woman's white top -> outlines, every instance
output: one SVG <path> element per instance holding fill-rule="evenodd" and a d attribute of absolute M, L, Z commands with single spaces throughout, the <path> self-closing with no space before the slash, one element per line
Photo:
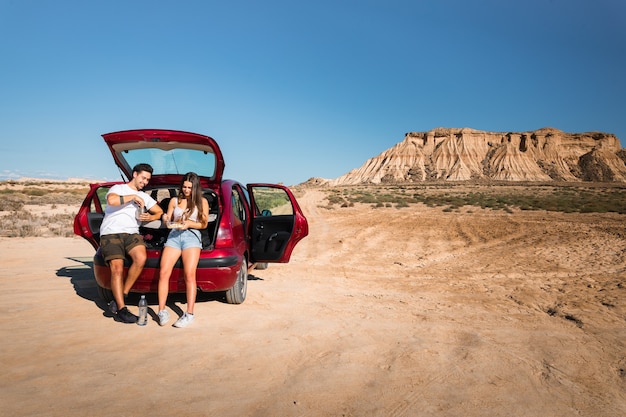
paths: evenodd
<path fill-rule="evenodd" d="M 182 208 L 178 207 L 178 198 L 174 196 L 175 202 L 175 207 L 173 213 L 173 220 L 175 221 L 181 218 L 185 212 Z M 198 210 L 196 206 L 191 214 L 187 219 L 188 220 L 196 222 L 198 221 Z"/>

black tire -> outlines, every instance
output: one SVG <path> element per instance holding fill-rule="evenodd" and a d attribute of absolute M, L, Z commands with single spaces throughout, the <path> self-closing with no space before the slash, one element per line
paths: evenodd
<path fill-rule="evenodd" d="M 98 294 L 100 298 L 104 300 L 107 304 L 113 300 L 114 299 L 112 291 L 109 289 L 104 288 L 99 285 L 97 285 Z"/>
<path fill-rule="evenodd" d="M 243 258 L 238 274 L 237 279 L 233 287 L 225 292 L 226 302 L 230 304 L 239 304 L 243 303 L 246 297 L 247 292 L 248 276 L 248 272 L 247 263 L 245 258 Z"/>

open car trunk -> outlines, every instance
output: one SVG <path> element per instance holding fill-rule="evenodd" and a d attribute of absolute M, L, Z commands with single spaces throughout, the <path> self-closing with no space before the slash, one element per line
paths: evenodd
<path fill-rule="evenodd" d="M 100 184 L 93 195 L 98 197 L 84 206 L 92 208 L 86 214 L 88 221 L 89 234 L 91 234 L 90 242 L 95 249 L 98 249 L 100 240 L 100 228 L 104 215 L 105 197 L 107 192 L 113 184 L 108 182 L 107 184 Z M 209 214 L 209 222 L 206 228 L 200 230 L 202 239 L 203 249 L 211 249 L 215 241 L 219 220 L 220 213 L 219 202 L 216 193 L 210 189 L 203 189 L 203 196 L 208 200 L 210 209 Z M 161 220 L 157 220 L 140 225 L 139 230 L 144 239 L 148 250 L 155 249 L 162 249 L 170 230 L 163 224 Z M 155 199 L 162 209 L 166 213 L 168 204 L 171 198 L 176 196 L 177 189 L 169 187 L 167 188 L 161 188 L 145 189 L 144 191 L 149 194 Z"/>

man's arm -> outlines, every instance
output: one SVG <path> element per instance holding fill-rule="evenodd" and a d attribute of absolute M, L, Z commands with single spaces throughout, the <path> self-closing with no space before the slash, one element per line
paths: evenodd
<path fill-rule="evenodd" d="M 160 220 L 163 214 L 163 211 L 159 204 L 154 204 L 148 211 L 148 212 L 151 218 L 147 221 Z"/>
<path fill-rule="evenodd" d="M 143 207 L 144 203 L 140 197 L 136 195 L 128 195 L 124 196 L 110 191 L 107 195 L 107 204 L 113 206 L 122 206 L 131 203 L 137 204 L 139 206 Z"/>

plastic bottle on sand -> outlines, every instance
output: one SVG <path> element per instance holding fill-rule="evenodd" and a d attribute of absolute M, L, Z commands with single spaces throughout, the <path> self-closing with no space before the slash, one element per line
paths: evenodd
<path fill-rule="evenodd" d="M 145 296 L 146 295 L 141 295 L 141 297 L 138 305 L 139 309 L 139 318 L 137 322 L 137 324 L 141 326 L 145 326 L 147 323 L 147 302 Z"/>

